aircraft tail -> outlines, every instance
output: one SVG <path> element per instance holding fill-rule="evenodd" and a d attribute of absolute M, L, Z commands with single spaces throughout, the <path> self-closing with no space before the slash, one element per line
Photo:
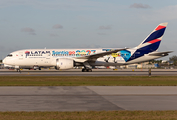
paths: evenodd
<path fill-rule="evenodd" d="M 157 50 L 158 49 L 161 42 L 161 40 L 165 31 L 166 27 L 168 23 L 162 23 L 160 24 L 145 38 L 141 44 L 140 44 L 131 51 L 131 55 L 130 56 L 130 51 L 127 50 L 121 51 L 122 55 L 121 55 L 124 59 L 127 62 L 143 56 L 146 54 L 148 54 Z"/>
<path fill-rule="evenodd" d="M 168 23 L 166 22 L 167 23 L 162 23 L 157 26 L 144 40 L 142 43 L 137 46 L 137 49 L 142 49 L 146 50 L 150 52 L 156 51 L 158 48 L 161 42 L 161 40 L 165 31 L 166 27 Z"/>

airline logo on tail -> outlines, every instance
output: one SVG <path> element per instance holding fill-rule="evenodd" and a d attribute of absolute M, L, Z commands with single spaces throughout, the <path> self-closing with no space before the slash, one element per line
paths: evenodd
<path fill-rule="evenodd" d="M 137 46 L 135 51 L 131 52 L 132 55 L 130 57 L 128 56 L 124 56 L 124 54 L 122 54 L 122 56 L 126 62 L 133 60 L 140 57 L 144 56 L 144 54 L 147 54 L 153 52 L 157 50 L 159 46 L 164 33 L 167 25 L 169 23 L 162 23 L 158 25 L 145 39 L 141 44 Z M 128 52 L 126 49 L 124 52 L 126 51 Z"/>
<path fill-rule="evenodd" d="M 168 23 L 163 23 L 159 25 L 149 36 L 145 39 L 143 43 L 150 43 L 151 44 L 159 42 L 160 45 L 161 40 L 166 28 L 167 24 Z"/>

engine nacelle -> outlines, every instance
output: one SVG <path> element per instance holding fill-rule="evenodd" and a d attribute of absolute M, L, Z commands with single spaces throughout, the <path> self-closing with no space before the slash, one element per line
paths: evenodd
<path fill-rule="evenodd" d="M 70 69 L 74 67 L 74 60 L 65 58 L 59 58 L 57 59 L 56 60 L 56 68 L 57 70 L 62 69 Z"/>

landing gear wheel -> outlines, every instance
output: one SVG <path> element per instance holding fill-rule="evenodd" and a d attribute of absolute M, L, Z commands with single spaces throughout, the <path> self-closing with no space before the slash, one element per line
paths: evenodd
<path fill-rule="evenodd" d="M 92 72 L 92 69 L 82 69 L 82 72 Z"/>
<path fill-rule="evenodd" d="M 87 72 L 87 69 L 82 69 L 82 72 Z"/>
<path fill-rule="evenodd" d="M 87 69 L 87 72 L 92 72 L 92 69 Z"/>

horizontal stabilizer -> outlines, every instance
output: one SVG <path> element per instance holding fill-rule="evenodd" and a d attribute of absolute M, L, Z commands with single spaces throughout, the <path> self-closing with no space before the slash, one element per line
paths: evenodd
<path fill-rule="evenodd" d="M 168 51 L 166 52 L 156 52 L 148 54 L 148 55 L 153 56 L 167 56 L 169 52 L 170 53 L 174 51 Z"/>

